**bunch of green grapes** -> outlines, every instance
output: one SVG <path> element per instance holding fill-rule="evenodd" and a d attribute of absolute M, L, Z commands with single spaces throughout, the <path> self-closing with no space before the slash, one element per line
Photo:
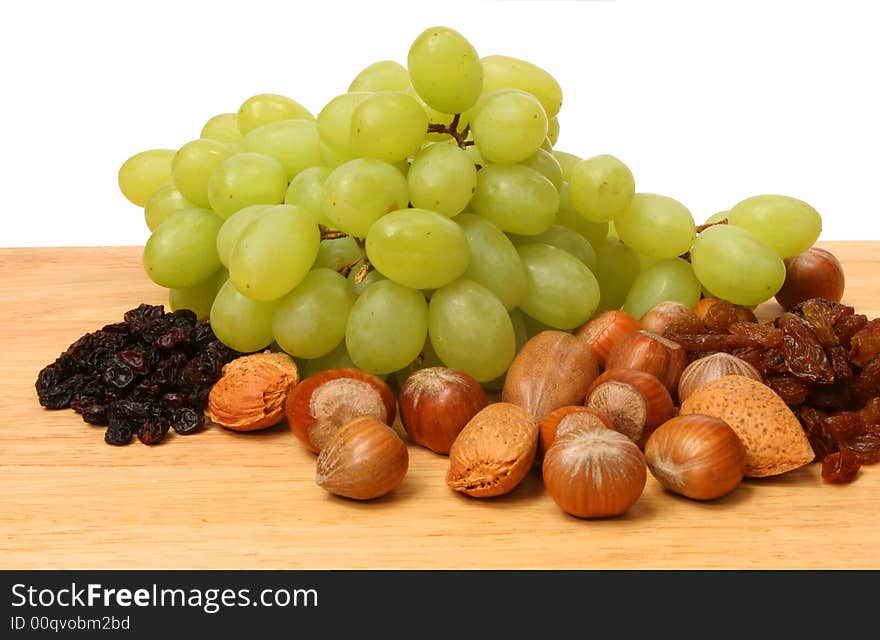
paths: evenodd
<path fill-rule="evenodd" d="M 785 277 L 782 259 L 806 249 L 816 240 L 822 223 L 807 204 L 778 195 L 749 198 L 723 214 L 729 223 L 711 226 L 698 235 L 691 212 L 673 198 L 635 191 L 633 173 L 611 154 L 582 158 L 557 149 L 562 89 L 549 72 L 521 59 L 498 55 L 481 57 L 465 37 L 451 28 L 435 27 L 420 33 L 409 50 L 406 66 L 386 59 L 366 67 L 315 115 L 293 99 L 275 94 L 252 95 L 236 111 L 211 117 L 197 138 L 175 150 L 153 149 L 133 156 L 120 167 L 119 185 L 126 198 L 143 208 L 150 234 L 142 259 L 149 278 L 169 290 L 171 308 L 189 308 L 210 319 L 216 335 L 228 346 L 246 353 L 276 347 L 296 357 L 306 374 L 351 364 L 381 376 L 409 370 L 415 363 L 447 365 L 488 384 L 502 377 L 526 338 L 543 329 L 574 330 L 600 310 L 622 308 L 639 317 L 661 300 L 675 300 L 693 306 L 704 291 L 739 304 L 755 305 L 775 295 Z"/>

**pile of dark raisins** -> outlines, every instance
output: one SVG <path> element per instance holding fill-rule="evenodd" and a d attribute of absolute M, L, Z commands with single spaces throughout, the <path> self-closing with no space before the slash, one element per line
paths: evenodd
<path fill-rule="evenodd" d="M 170 429 L 184 436 L 198 431 L 204 426 L 204 412 L 211 387 L 220 378 L 223 365 L 241 354 L 223 345 L 215 336 L 207 319 L 199 322 L 191 310 L 164 311 L 164 307 L 143 304 L 124 313 L 124 321 L 107 325 L 99 330 L 82 336 L 53 362 L 40 371 L 35 385 L 40 404 L 48 409 L 72 408 L 88 423 L 107 427 L 104 440 L 111 445 L 127 445 L 136 437 L 144 444 L 159 444 Z"/>
<path fill-rule="evenodd" d="M 804 302 L 769 322 L 760 324 L 749 310 L 721 301 L 709 307 L 700 328 L 684 324 L 668 326 L 665 336 L 681 344 L 692 360 L 720 350 L 744 359 L 757 368 L 764 380 L 796 413 L 809 439 L 818 460 L 823 460 L 823 478 L 829 482 L 852 482 L 861 466 L 880 462 L 880 319 L 868 320 L 865 315 L 855 313 L 853 307 L 815 297 Z"/>

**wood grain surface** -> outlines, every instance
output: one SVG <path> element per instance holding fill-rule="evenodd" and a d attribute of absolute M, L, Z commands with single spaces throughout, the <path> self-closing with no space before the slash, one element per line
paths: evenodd
<path fill-rule="evenodd" d="M 169 436 L 161 446 L 109 447 L 102 442 L 103 428 L 86 425 L 73 411 L 46 411 L 39 406 L 33 385 L 38 372 L 80 335 L 121 319 L 122 313 L 142 302 L 166 303 L 165 292 L 146 278 L 140 265 L 140 248 L 0 249 L 0 532 L 0 568 L 880 568 L 880 465 L 864 468 L 855 483 L 844 487 L 823 484 L 817 464 L 774 478 L 749 480 L 728 497 L 704 504 L 667 494 L 650 477 L 643 497 L 621 518 L 584 522 L 562 513 L 544 490 L 538 473 L 533 471 L 510 496 L 480 501 L 455 494 L 444 485 L 447 459 L 410 444 L 410 471 L 401 486 L 387 497 L 366 504 L 335 498 L 314 485 L 315 456 L 302 448 L 284 424 L 264 432 L 240 435 L 215 426 L 193 437 Z M 844 264 L 848 280 L 845 301 L 871 317 L 880 315 L 877 242 L 826 243 Z"/>

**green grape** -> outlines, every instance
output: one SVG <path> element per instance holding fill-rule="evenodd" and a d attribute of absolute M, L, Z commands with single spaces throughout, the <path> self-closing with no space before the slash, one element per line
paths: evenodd
<path fill-rule="evenodd" d="M 168 288 L 179 288 L 192 286 L 206 279 L 217 271 L 221 265 L 217 255 L 216 238 L 222 222 L 212 211 L 203 209 L 186 209 L 172 214 L 153 231 L 145 246 L 143 254 L 143 264 L 148 275 L 155 283 Z"/>
<path fill-rule="evenodd" d="M 370 96 L 358 104 L 352 113 L 351 120 L 351 140 L 354 151 L 360 156 L 379 159 L 391 163 L 401 161 L 417 153 L 426 137 L 428 122 L 428 118 L 424 110 L 414 98 L 402 92 L 381 92 Z"/>
<path fill-rule="evenodd" d="M 625 211 L 633 199 L 635 187 L 633 175 L 627 166 L 612 155 L 601 155 L 581 161 L 570 169 L 568 179 L 571 201 L 576 210 L 589 221 L 600 222 L 613 220 Z"/>
<path fill-rule="evenodd" d="M 551 147 L 552 152 L 552 146 L 557 143 L 560 131 L 560 126 L 559 121 L 557 116 L 554 116 L 549 119 L 548 126 L 548 137 Z"/>
<path fill-rule="evenodd" d="M 508 56 L 494 55 L 485 57 L 481 60 L 483 71 L 483 94 L 502 88 L 517 88 L 531 94 L 540 101 L 548 118 L 552 118 L 559 113 L 562 103 L 562 90 L 558 82 L 545 70 L 529 62 Z"/>
<path fill-rule="evenodd" d="M 272 321 L 273 334 L 276 341 L 284 351 L 295 357 L 311 359 L 326 355 L 343 341 L 349 312 L 356 298 L 350 290 L 344 277 L 331 269 L 320 268 L 310 271 L 297 286 L 280 300 Z"/>
<path fill-rule="evenodd" d="M 594 245 L 596 251 L 597 263 L 594 273 L 599 284 L 601 294 L 598 310 L 620 309 L 633 283 L 640 271 L 640 258 L 636 252 L 616 238 L 609 237 Z"/>
<path fill-rule="evenodd" d="M 592 316 L 597 307 L 600 297 L 599 285 L 593 273 L 579 260 L 567 252 L 546 244 L 536 243 L 517 248 L 527 272 L 527 287 L 526 294 L 520 306 L 524 312 L 541 322 L 557 329 L 570 330 L 582 324 Z"/>
<path fill-rule="evenodd" d="M 560 206 L 556 218 L 556 223 L 574 230 L 586 238 L 594 248 L 603 242 L 608 237 L 610 222 L 593 222 L 586 219 L 575 210 L 570 201 L 568 183 L 563 182 L 559 192 L 560 196 Z"/>
<path fill-rule="evenodd" d="M 238 125 L 238 115 L 235 113 L 223 113 L 210 118 L 203 127 L 200 134 L 200 138 L 213 139 L 221 142 L 232 143 L 240 142 L 243 138 Z"/>
<path fill-rule="evenodd" d="M 528 331 L 525 314 L 520 309 L 513 309 L 509 311 L 509 315 L 514 331 L 516 347 L 517 354 L 529 339 Z"/>
<path fill-rule="evenodd" d="M 639 253 L 639 262 L 640 266 L 639 271 L 640 274 L 644 272 L 647 268 L 659 261 L 663 259 L 652 256 L 647 256 Z"/>
<path fill-rule="evenodd" d="M 147 200 L 158 188 L 171 181 L 171 173 L 172 161 L 176 153 L 174 150 L 164 149 L 153 149 L 135 154 L 126 160 L 121 166 L 118 173 L 118 185 L 123 195 L 131 202 L 138 206 L 144 206 Z"/>
<path fill-rule="evenodd" d="M 518 253 L 508 237 L 496 226 L 485 218 L 469 213 L 462 213 L 455 220 L 461 227 L 467 237 L 471 258 L 463 276 L 486 287 L 500 300 L 506 309 L 511 310 L 518 306 L 524 297 L 526 289 L 526 274 Z"/>
<path fill-rule="evenodd" d="M 298 119 L 314 119 L 313 115 L 306 108 L 290 98 L 275 94 L 260 94 L 248 98 L 240 107 L 237 115 L 238 125 L 241 134 L 245 136 L 254 129 L 260 126 L 281 120 Z"/>
<path fill-rule="evenodd" d="M 420 151 L 415 157 L 407 174 L 410 201 L 414 207 L 430 209 L 449 217 L 456 216 L 467 206 L 476 188 L 477 172 L 474 163 L 467 152 L 453 143 L 433 143 Z"/>
<path fill-rule="evenodd" d="M 364 158 L 359 158 L 345 163 L 336 168 L 323 183 L 323 211 L 334 227 L 349 235 L 364 239 L 374 222 L 389 212 L 406 207 L 408 202 L 408 188 L 406 179 L 397 168 L 381 160 Z"/>
<path fill-rule="evenodd" d="M 822 227 L 821 217 L 815 209 L 805 202 L 791 197 L 779 195 L 760 195 L 745 199 L 734 206 L 729 213 L 729 223 L 748 230 L 784 258 L 792 257 L 811 247 L 819 237 Z"/>
<path fill-rule="evenodd" d="M 369 270 L 363 277 L 360 282 L 357 281 L 363 264 L 362 262 L 354 265 L 349 273 L 347 279 L 349 287 L 355 296 L 359 296 L 372 284 L 377 281 L 386 279 L 384 275 L 374 269 Z"/>
<path fill-rule="evenodd" d="M 549 137 L 545 137 L 544 141 L 542 143 L 540 148 L 548 153 L 552 154 L 553 149 L 552 144 L 550 141 Z"/>
<path fill-rule="evenodd" d="M 408 91 L 412 88 L 408 73 L 405 67 L 395 61 L 384 60 L 372 64 L 365 68 L 357 75 L 348 88 L 348 92 L 404 91 Z"/>
<path fill-rule="evenodd" d="M 427 336 L 428 324 L 428 309 L 423 293 L 388 280 L 380 280 L 370 285 L 356 300 L 349 314 L 345 333 L 347 350 L 357 367 L 376 374 L 388 374 L 403 368 L 413 361 L 418 356 Z"/>
<path fill-rule="evenodd" d="M 614 227 L 620 239 L 637 252 L 649 256 L 669 258 L 681 255 L 688 251 L 696 236 L 694 220 L 689 210 L 676 200 L 655 194 L 639 193 L 633 197 L 630 205 L 614 222 Z"/>
<path fill-rule="evenodd" d="M 505 232 L 527 235 L 531 235 L 543 232 L 552 225 L 559 207 L 559 193 L 550 181 L 538 172 L 523 165 L 491 164 L 482 168 L 478 173 L 477 188 L 470 205 L 476 213 L 485 217 Z"/>
<path fill-rule="evenodd" d="M 724 210 L 711 215 L 706 219 L 705 224 L 717 223 L 729 218 L 730 210 Z"/>
<path fill-rule="evenodd" d="M 645 313 L 658 304 L 665 301 L 677 301 L 693 309 L 700 298 L 702 288 L 694 273 L 691 264 L 680 258 L 667 258 L 656 261 L 645 267 L 635 280 L 626 297 L 622 310 L 640 320 Z"/>
<path fill-rule="evenodd" d="M 328 102 L 317 116 L 317 127 L 322 144 L 322 156 L 326 165 L 330 166 L 337 166 L 356 157 L 352 139 L 352 117 L 355 110 L 359 105 L 373 94 L 366 92 L 358 92 L 338 95 Z M 328 161 L 327 155 L 332 156 L 333 163 Z"/>
<path fill-rule="evenodd" d="M 701 284 L 718 297 L 736 304 L 749 306 L 756 305 L 774 296 L 781 287 L 785 278 L 785 266 L 781 257 L 770 247 L 746 229 L 728 224 L 710 227 L 699 234 L 690 252 L 694 272 Z"/>
<path fill-rule="evenodd" d="M 206 208 L 210 206 L 208 195 L 208 182 L 211 176 L 234 152 L 234 148 L 232 144 L 209 139 L 198 139 L 190 142 L 182 146 L 174 157 L 172 165 L 172 174 L 175 187 L 187 200 L 200 207 Z"/>
<path fill-rule="evenodd" d="M 183 288 L 173 288 L 169 290 L 169 304 L 172 310 L 189 309 L 196 313 L 197 318 L 201 320 L 209 317 L 212 304 L 219 290 L 229 277 L 226 269 L 222 268 L 203 281 L 192 286 Z"/>
<path fill-rule="evenodd" d="M 431 107 L 443 113 L 452 114 L 463 112 L 475 103 L 483 88 L 483 68 L 476 50 L 459 32 L 446 27 L 432 27 L 420 34 L 412 44 L 408 54 L 407 65 L 412 85 L 422 99 Z"/>
<path fill-rule="evenodd" d="M 212 209 L 222 218 L 227 218 L 240 209 L 253 204 L 282 204 L 288 185 L 287 174 L 279 161 L 267 155 L 246 152 L 233 155 L 226 159 L 208 180 L 208 198 Z"/>
<path fill-rule="evenodd" d="M 155 190 L 146 201 L 144 205 L 144 212 L 146 224 L 151 232 L 171 214 L 177 211 L 186 209 L 195 208 L 175 187 L 172 183 L 168 183 Z"/>
<path fill-rule="evenodd" d="M 481 154 L 488 162 L 505 163 L 515 163 L 525 160 L 540 148 L 548 132 L 548 121 L 547 116 L 540 102 L 532 96 L 519 92 L 506 92 L 494 96 L 485 103 L 473 119 L 472 128 L 473 139 Z"/>
<path fill-rule="evenodd" d="M 466 271 L 470 258 L 467 237 L 459 225 L 438 213 L 425 209 L 411 208 L 392 212 L 380 218 L 370 229 L 366 239 L 366 253 L 371 263 L 388 278 L 402 285 L 416 289 L 434 289 L 447 284 L 460 277 Z"/>
<path fill-rule="evenodd" d="M 510 239 L 516 247 L 533 243 L 544 243 L 566 251 L 577 258 L 592 270 L 596 268 L 596 253 L 590 243 L 580 233 L 561 225 L 553 225 L 543 233 L 532 236 L 510 235 Z"/>
<path fill-rule="evenodd" d="M 436 353 L 447 367 L 466 373 L 481 382 L 487 382 L 503 374 L 508 368 L 516 353 L 516 340 L 513 325 L 505 307 L 487 288 L 473 281 L 462 278 L 437 290 L 432 297 L 429 306 L 428 335 Z"/>
<path fill-rule="evenodd" d="M 309 211 L 318 223 L 332 228 L 332 223 L 323 211 L 323 185 L 327 178 L 332 172 L 331 168 L 323 166 L 314 166 L 300 171 L 290 182 L 284 200 L 284 204 L 290 204 L 299 206 Z"/>
<path fill-rule="evenodd" d="M 217 234 L 216 245 L 219 261 L 228 269 L 233 248 L 244 230 L 265 211 L 272 205 L 261 205 L 248 206 L 236 212 L 224 221 Z"/>
<path fill-rule="evenodd" d="M 320 247 L 312 269 L 323 268 L 331 269 L 337 271 L 347 266 L 351 265 L 363 259 L 364 255 L 363 251 L 354 238 L 347 236 L 345 237 L 322 240 L 320 243 Z"/>
<path fill-rule="evenodd" d="M 318 252 L 320 241 L 320 234 L 317 226 L 308 212 L 293 205 L 276 205 L 263 210 L 241 233 L 231 252 L 229 263 L 230 278 L 241 293 L 256 300 L 272 300 L 284 295 L 299 284 L 312 267 Z"/>
<path fill-rule="evenodd" d="M 544 175 L 558 190 L 561 189 L 563 182 L 561 165 L 555 157 L 550 153 L 543 149 L 538 149 L 535 153 L 520 163 Z"/>
<path fill-rule="evenodd" d="M 320 372 L 339 368 L 351 368 L 355 367 L 349 355 L 344 341 L 326 355 L 313 359 L 297 359 L 297 363 L 302 379 L 304 379 Z"/>
<path fill-rule="evenodd" d="M 570 180 L 574 167 L 584 160 L 583 159 L 573 154 L 554 149 L 552 153 L 559 163 L 562 170 L 563 179 L 566 183 Z"/>
<path fill-rule="evenodd" d="M 266 348 L 273 342 L 272 319 L 278 305 L 278 301 L 257 301 L 243 295 L 237 290 L 230 278 L 219 290 L 210 311 L 210 324 L 215 335 L 222 343 L 235 350 L 246 353 L 258 351 Z"/>
<path fill-rule="evenodd" d="M 253 129 L 244 137 L 244 150 L 269 156 L 279 161 L 285 170 L 288 181 L 304 169 L 321 164 L 322 160 L 316 121 L 309 119 L 299 119 L 297 120 L 279 120 Z"/>
<path fill-rule="evenodd" d="M 477 116 L 490 101 L 499 96 L 507 94 L 518 94 L 526 98 L 535 98 L 528 93 L 515 88 L 504 88 L 481 94 L 474 104 L 468 109 L 460 113 L 458 131 L 463 130 L 465 126 L 471 125 Z M 472 132 L 467 136 L 473 140 Z"/>

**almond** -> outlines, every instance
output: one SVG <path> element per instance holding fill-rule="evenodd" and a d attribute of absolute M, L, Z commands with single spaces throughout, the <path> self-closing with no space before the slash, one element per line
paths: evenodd
<path fill-rule="evenodd" d="M 449 452 L 450 466 L 447 475 L 447 483 L 452 489 L 474 497 L 491 497 L 505 494 L 513 490 L 525 476 L 534 462 L 538 440 L 538 425 L 532 416 L 520 407 L 509 403 L 499 402 L 488 406 L 476 414 L 461 431 L 453 443 Z"/>
<path fill-rule="evenodd" d="M 764 384 L 744 376 L 732 375 L 723 377 L 697 389 L 681 404 L 680 415 L 701 414 L 718 418 L 726 422 L 737 434 L 745 448 L 746 456 L 744 476 L 759 477 L 777 475 L 799 468 L 813 461 L 815 455 L 797 418 L 780 397 Z"/>
<path fill-rule="evenodd" d="M 285 416 L 285 405 L 289 390 L 296 385 L 299 379 L 297 366 L 288 354 L 267 352 L 239 357 L 223 366 L 221 377 L 210 390 L 206 414 L 215 423 L 234 431 L 252 431 L 267 428 L 280 422 Z"/>
<path fill-rule="evenodd" d="M 586 342 L 571 334 L 560 331 L 548 330 L 537 334 L 524 345 L 508 370 L 501 398 L 503 402 L 511 403 L 523 408 L 539 421 L 554 410 L 564 406 L 582 404 L 590 384 L 599 376 L 599 366 L 592 349 Z"/>

